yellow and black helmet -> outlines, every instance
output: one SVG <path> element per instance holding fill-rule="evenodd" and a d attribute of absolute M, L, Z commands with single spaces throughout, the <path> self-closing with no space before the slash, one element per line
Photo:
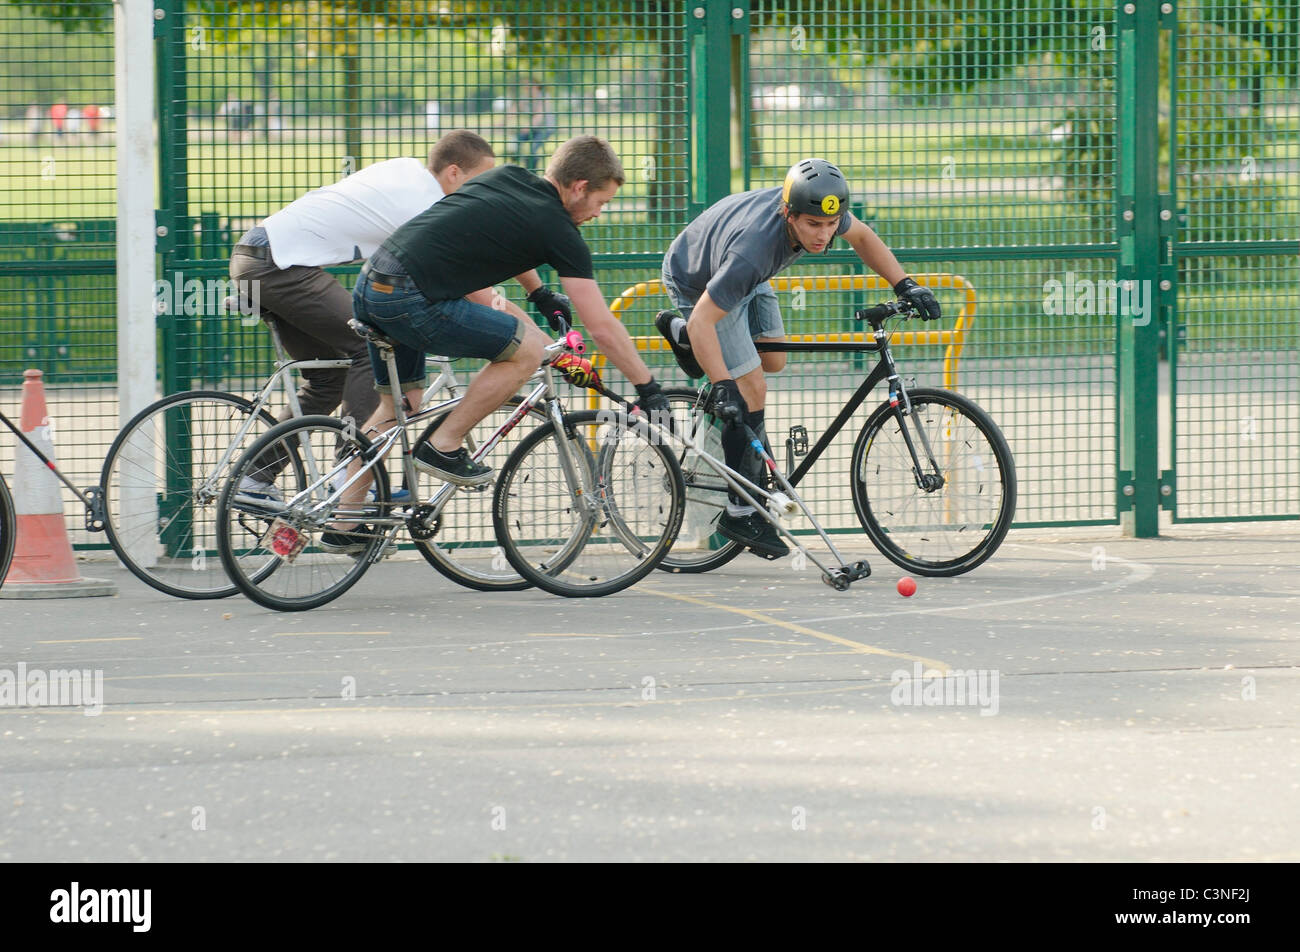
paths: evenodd
<path fill-rule="evenodd" d="M 807 214 L 826 217 L 840 215 L 850 201 L 850 192 L 844 176 L 834 164 L 819 158 L 806 158 L 792 165 L 785 178 L 782 190 L 782 199 L 792 214 Z"/>

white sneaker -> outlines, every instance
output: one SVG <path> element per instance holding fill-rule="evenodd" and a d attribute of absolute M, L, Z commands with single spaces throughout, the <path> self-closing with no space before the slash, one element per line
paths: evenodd
<path fill-rule="evenodd" d="M 269 502 L 276 503 L 283 503 L 283 497 L 281 491 L 272 483 L 247 476 L 242 478 L 236 493 L 236 499 L 242 503 L 264 504 Z"/>

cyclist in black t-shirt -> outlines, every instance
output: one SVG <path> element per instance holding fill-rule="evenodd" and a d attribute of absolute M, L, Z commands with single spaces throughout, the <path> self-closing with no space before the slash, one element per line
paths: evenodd
<path fill-rule="evenodd" d="M 461 403 L 448 415 L 429 442 L 415 448 L 416 467 L 459 485 L 478 485 L 491 479 L 494 471 L 472 460 L 461 444 L 471 428 L 513 395 L 538 367 L 549 338 L 533 324 L 488 306 L 476 295 L 512 276 L 528 291 L 528 298 L 556 329 L 558 315 L 571 322 L 570 304 L 576 307 L 591 338 L 612 363 L 634 384 L 643 411 L 668 411 L 668 403 L 621 322 L 611 313 L 594 276 L 591 254 L 577 227 L 595 218 L 625 180 L 622 165 L 607 141 L 588 135 L 572 138 L 559 147 L 542 178 L 516 166 L 503 166 L 480 175 L 399 228 L 368 261 L 353 291 L 356 316 L 395 340 L 399 376 L 404 383 L 422 378 L 425 352 L 455 357 L 481 357 L 491 361 L 471 382 Z M 533 269 L 544 262 L 555 268 L 567 297 L 543 286 Z M 387 369 L 371 351 L 377 382 L 387 384 Z M 373 417 L 367 427 L 386 422 Z"/>

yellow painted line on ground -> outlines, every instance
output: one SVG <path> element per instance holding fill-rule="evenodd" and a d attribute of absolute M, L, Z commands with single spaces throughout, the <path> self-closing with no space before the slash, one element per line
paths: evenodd
<path fill-rule="evenodd" d="M 951 669 L 943 662 L 903 652 L 897 652 L 864 644 L 856 641 L 777 619 L 757 611 L 735 607 L 690 596 L 673 593 L 644 586 L 640 589 L 668 598 L 741 615 L 763 624 L 775 626 L 848 647 L 857 653 L 886 656 L 911 661 L 918 661 L 942 674 L 948 673 Z"/>
<path fill-rule="evenodd" d="M 307 632 L 276 632 L 273 636 L 277 637 L 310 636 L 351 635 L 387 635 L 391 633 L 390 631 L 309 631 Z"/>
<path fill-rule="evenodd" d="M 143 638 L 138 636 L 125 636 L 121 637 L 91 638 L 83 639 L 49 640 L 38 641 L 37 644 L 73 644 L 103 642 L 117 642 L 124 641 L 143 640 Z"/>
<path fill-rule="evenodd" d="M 728 640 L 736 642 L 745 642 L 765 644 L 791 645 L 803 647 L 809 644 L 806 642 L 796 642 L 767 639 L 760 639 L 736 637 Z"/>

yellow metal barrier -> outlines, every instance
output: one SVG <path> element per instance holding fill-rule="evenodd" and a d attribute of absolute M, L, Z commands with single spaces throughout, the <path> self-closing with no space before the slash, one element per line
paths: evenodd
<path fill-rule="evenodd" d="M 889 344 L 946 344 L 943 376 L 945 389 L 956 389 L 958 366 L 966 336 L 973 327 L 976 308 L 975 288 L 961 275 L 936 273 L 910 275 L 917 283 L 932 288 L 956 289 L 963 292 L 963 303 L 952 330 L 899 331 L 891 335 Z M 892 290 L 888 282 L 876 275 L 842 275 L 825 277 L 807 276 L 779 277 L 768 282 L 777 292 L 801 288 L 808 290 Z M 651 280 L 625 289 L 611 305 L 611 312 L 618 316 L 630 307 L 635 298 L 662 293 L 661 281 Z M 789 335 L 790 342 L 866 342 L 873 339 L 870 334 L 859 332 Z M 650 337 L 634 337 L 633 341 L 640 351 L 670 350 L 667 341 L 658 335 Z M 602 371 L 606 365 L 604 354 L 591 354 L 594 368 Z M 591 401 L 593 407 L 599 406 L 599 396 L 592 392 Z"/>

